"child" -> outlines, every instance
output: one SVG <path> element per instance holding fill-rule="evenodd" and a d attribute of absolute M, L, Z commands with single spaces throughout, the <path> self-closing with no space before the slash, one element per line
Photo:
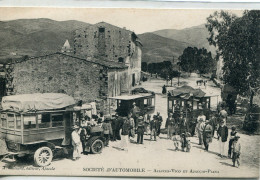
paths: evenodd
<path fill-rule="evenodd" d="M 190 140 L 188 138 L 190 135 L 190 133 L 184 134 L 186 133 L 182 133 L 181 136 L 181 143 L 182 151 L 185 152 L 185 148 L 186 148 L 186 152 L 190 152 L 191 147 L 190 144 Z"/>
<path fill-rule="evenodd" d="M 229 147 L 228 152 L 228 157 L 231 158 L 231 147 L 234 140 L 234 138 L 237 134 L 236 128 L 234 126 L 231 128 L 232 130 L 230 133 Z"/>
<path fill-rule="evenodd" d="M 232 154 L 233 167 L 235 167 L 235 163 L 237 162 L 237 167 L 241 166 L 240 165 L 240 160 L 239 162 L 240 158 L 241 150 L 241 146 L 239 142 L 238 141 L 240 137 L 239 136 L 235 136 L 234 139 L 233 143 L 232 144 L 232 150 L 233 156 Z"/>
<path fill-rule="evenodd" d="M 180 134 L 179 136 L 175 131 L 172 141 L 173 140 L 175 148 L 175 151 L 178 151 L 179 147 L 179 143 L 181 140 Z"/>

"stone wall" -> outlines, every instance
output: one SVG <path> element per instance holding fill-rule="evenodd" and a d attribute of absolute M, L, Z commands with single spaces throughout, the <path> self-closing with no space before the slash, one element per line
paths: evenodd
<path fill-rule="evenodd" d="M 83 102 L 89 102 L 96 101 L 98 102 L 97 107 L 102 110 L 108 94 L 108 69 L 104 66 L 69 56 L 62 54 L 54 54 L 46 56 L 34 58 L 18 63 L 11 65 L 13 66 L 12 77 L 13 94 L 40 93 L 46 93 L 50 92 L 59 93 L 64 93 L 69 95 L 73 97 L 77 100 L 83 100 Z"/>
<path fill-rule="evenodd" d="M 101 56 L 105 57 L 109 60 L 117 62 L 120 60 L 124 62 L 126 57 L 131 55 L 134 50 L 133 44 L 131 40 L 132 32 L 106 23 L 99 23 L 84 29 L 80 29 L 75 31 L 74 40 L 74 54 L 84 56 L 97 57 L 97 58 Z"/>
<path fill-rule="evenodd" d="M 137 43 L 136 40 L 137 36 L 132 32 L 123 28 L 121 28 L 105 23 L 101 22 L 101 23 L 96 24 L 85 29 L 80 29 L 75 31 L 74 38 L 75 36 L 74 43 L 74 54 L 78 56 L 89 57 L 94 57 L 98 59 L 102 57 L 109 61 L 111 61 L 123 63 L 129 67 L 128 74 L 128 91 L 132 87 L 133 81 L 133 73 L 135 76 L 134 84 L 139 84 L 140 80 L 141 66 L 141 61 L 142 51 L 140 47 L 140 43 Z"/>

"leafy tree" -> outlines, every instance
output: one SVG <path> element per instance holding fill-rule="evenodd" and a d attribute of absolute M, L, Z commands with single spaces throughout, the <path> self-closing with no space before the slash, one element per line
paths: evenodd
<path fill-rule="evenodd" d="M 197 71 L 201 74 L 203 74 L 211 72 L 215 64 L 210 51 L 209 53 L 205 48 L 199 49 L 195 47 L 186 47 L 188 48 L 184 49 L 183 53 L 179 58 L 179 64 L 183 71 L 191 73 L 192 72 Z"/>
<path fill-rule="evenodd" d="M 196 68 L 201 76 L 201 74 L 203 74 L 207 73 L 212 72 L 213 68 L 215 65 L 214 61 L 215 61 L 212 57 L 211 52 L 208 52 L 207 49 L 203 48 L 202 49 L 198 49 L 196 56 L 196 63 L 195 61 L 196 65 Z"/>
<path fill-rule="evenodd" d="M 217 47 L 217 55 L 222 57 L 224 62 L 223 71 L 223 78 L 224 82 L 229 84 L 235 88 L 240 95 L 248 95 L 250 98 L 250 105 L 252 108 L 253 102 L 253 98 L 260 89 L 260 80 L 259 76 L 260 72 L 259 51 L 259 47 L 260 21 L 260 11 L 254 10 L 250 11 L 245 11 L 242 17 L 239 18 L 234 15 L 224 11 L 216 12 L 208 17 L 206 26 L 210 34 L 208 40 L 210 44 Z"/>
<path fill-rule="evenodd" d="M 196 65 L 195 60 L 196 62 L 196 58 L 195 56 L 198 50 L 196 47 L 192 48 L 193 47 L 188 47 L 184 49 L 183 53 L 179 58 L 180 63 L 179 64 L 181 68 L 183 71 L 191 73 L 192 72 L 196 70 Z"/>
<path fill-rule="evenodd" d="M 142 62 L 141 65 L 141 70 L 145 72 L 149 71 L 148 70 L 148 66 L 146 62 Z"/>

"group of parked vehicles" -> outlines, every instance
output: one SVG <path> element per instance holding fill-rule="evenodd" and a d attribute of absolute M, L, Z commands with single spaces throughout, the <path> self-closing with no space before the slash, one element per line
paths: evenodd
<path fill-rule="evenodd" d="M 2 98 L 2 109 L 0 113 L 0 142 L 1 146 L 0 151 L 0 156 L 4 157 L 9 156 L 19 158 L 27 156 L 33 156 L 34 161 L 37 166 L 46 166 L 50 164 L 56 152 L 61 151 L 67 154 L 72 150 L 71 139 L 72 127 L 75 125 L 81 126 L 82 118 L 87 115 L 91 118 L 93 109 L 90 104 L 84 104 L 79 106 L 77 102 L 71 97 L 67 95 L 58 93 L 45 93 L 43 94 L 30 94 L 7 96 Z M 149 111 L 154 110 L 155 96 L 153 93 L 141 93 L 132 95 L 113 98 L 116 102 L 118 111 L 121 116 L 125 116 L 130 109 L 133 102 L 137 103 L 143 111 Z M 103 129 L 96 127 L 88 129 L 88 134 L 86 137 L 85 151 L 93 153 L 101 153 L 104 145 Z"/>

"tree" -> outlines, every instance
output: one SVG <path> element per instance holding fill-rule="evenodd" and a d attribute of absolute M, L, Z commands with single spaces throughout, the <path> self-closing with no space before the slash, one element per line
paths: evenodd
<path fill-rule="evenodd" d="M 188 47 L 184 49 L 183 53 L 179 58 L 180 63 L 179 64 L 181 68 L 183 71 L 191 73 L 192 72 L 196 70 L 195 56 L 197 51 L 198 51 L 196 47 L 192 48 L 193 47 Z"/>
<path fill-rule="evenodd" d="M 148 70 L 148 66 L 146 62 L 142 62 L 141 65 L 141 70 L 145 72 L 149 71 Z"/>
<path fill-rule="evenodd" d="M 215 64 L 210 51 L 209 53 L 206 48 L 199 49 L 195 47 L 186 47 L 188 48 L 184 49 L 183 53 L 179 58 L 179 64 L 183 71 L 190 72 L 198 71 L 201 74 L 199 75 L 211 72 Z"/>
<path fill-rule="evenodd" d="M 207 49 L 203 48 L 202 49 L 198 49 L 197 53 L 196 54 L 195 62 L 196 64 L 196 68 L 198 71 L 201 77 L 202 73 L 203 74 L 207 73 L 212 72 L 214 65 L 215 67 L 214 59 L 212 57 L 211 52 L 208 52 Z"/>
<path fill-rule="evenodd" d="M 250 97 L 250 106 L 252 107 L 253 103 L 253 99 L 255 95 L 259 92 L 260 86 L 260 80 L 259 76 L 260 72 L 259 51 L 259 47 L 260 22 L 260 11 L 254 10 L 250 11 L 245 11 L 242 17 L 239 18 L 234 15 L 224 11 L 216 12 L 208 17 L 206 26 L 210 34 L 208 39 L 209 43 L 217 48 L 217 55 L 222 57 L 224 62 L 223 71 L 223 78 L 224 82 L 229 84 L 235 88 L 240 95 L 245 95 Z"/>

